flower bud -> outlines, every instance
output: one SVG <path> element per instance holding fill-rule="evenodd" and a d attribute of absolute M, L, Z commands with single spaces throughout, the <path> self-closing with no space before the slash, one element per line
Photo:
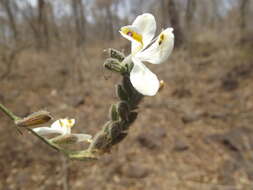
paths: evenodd
<path fill-rule="evenodd" d="M 127 70 L 127 68 L 123 65 L 116 59 L 112 58 L 108 58 L 104 63 L 104 67 L 112 71 L 118 72 L 121 73 L 125 73 Z"/>
<path fill-rule="evenodd" d="M 122 126 L 122 130 L 126 131 L 127 130 L 128 130 L 131 125 L 132 125 L 137 118 L 138 114 L 137 112 L 130 112 L 128 116 L 128 121 L 125 122 Z"/>
<path fill-rule="evenodd" d="M 111 144 L 114 145 L 119 143 L 126 137 L 128 133 L 126 132 L 121 132 L 117 137 L 112 140 Z"/>
<path fill-rule="evenodd" d="M 124 89 L 127 93 L 129 96 L 130 98 L 132 95 L 134 90 L 135 90 L 130 81 L 129 77 L 128 76 L 124 76 L 123 79 L 122 84 Z"/>
<path fill-rule="evenodd" d="M 78 142 L 78 138 L 71 134 L 67 134 L 69 135 L 60 135 L 49 140 L 53 143 L 58 144 L 72 144 Z"/>
<path fill-rule="evenodd" d="M 118 136 L 121 132 L 122 131 L 121 126 L 121 122 L 119 121 L 118 121 L 111 123 L 111 124 L 109 128 L 109 133 L 111 141 L 112 140 L 118 137 Z"/>
<path fill-rule="evenodd" d="M 26 117 L 21 119 L 19 119 L 16 121 L 15 122 L 16 125 L 20 127 L 31 127 L 37 125 L 43 124 L 46 123 L 52 119 L 52 117 L 49 112 L 43 110 L 41 111 L 40 111 L 33 113 Z"/>
<path fill-rule="evenodd" d="M 109 56 L 112 58 L 116 59 L 121 62 L 122 61 L 124 60 L 125 56 L 123 53 L 115 49 L 111 48 L 109 48 L 108 51 Z"/>
<path fill-rule="evenodd" d="M 114 104 L 113 104 L 110 109 L 110 113 L 109 111 L 110 115 L 110 119 L 113 121 L 117 121 L 119 118 L 119 116 L 117 110 L 117 106 Z"/>
<path fill-rule="evenodd" d="M 122 85 L 117 85 L 116 88 L 116 92 L 117 96 L 121 99 L 119 100 L 128 101 L 129 98 L 127 93 L 124 89 Z"/>
<path fill-rule="evenodd" d="M 102 153 L 107 149 L 109 142 L 109 140 L 106 132 L 102 131 L 98 132 L 100 133 L 97 133 L 92 142 L 90 145 L 88 150 L 92 152 L 97 151 L 101 153 Z"/>
<path fill-rule="evenodd" d="M 119 114 L 121 119 L 124 120 L 128 121 L 129 118 L 128 117 L 129 111 L 129 107 L 127 103 L 123 101 L 119 102 L 117 106 L 117 110 Z"/>

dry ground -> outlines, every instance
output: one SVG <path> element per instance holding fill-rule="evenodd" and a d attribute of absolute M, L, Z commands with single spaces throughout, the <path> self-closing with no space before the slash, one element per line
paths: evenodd
<path fill-rule="evenodd" d="M 253 130 L 252 126 L 253 114 L 253 65 L 252 44 L 240 45 L 236 44 L 230 45 L 226 43 L 213 43 L 200 39 L 187 48 L 175 50 L 168 63 L 158 66 L 148 65 L 156 73 L 167 83 L 166 88 L 156 96 L 145 98 L 139 111 L 139 117 L 130 130 L 129 136 L 109 154 L 104 156 L 94 165 L 76 161 L 68 161 L 70 190 L 94 189 L 99 190 L 148 190 L 159 189 L 184 190 L 253 189 Z M 63 117 L 73 117 L 77 119 L 77 124 L 74 130 L 94 134 L 103 124 L 107 117 L 110 104 L 116 101 L 114 86 L 121 79 L 115 74 L 102 70 L 103 57 L 102 53 L 103 47 L 98 48 L 101 44 L 96 44 L 86 50 L 70 48 L 52 49 L 50 53 L 38 52 L 28 49 L 20 53 L 13 69 L 8 77 L 0 81 L 0 100 L 18 115 L 23 116 L 41 109 L 48 109 L 56 118 Z M 62 166 L 63 157 L 28 133 L 18 134 L 12 127 L 11 121 L 0 112 L 0 190 L 61 190 L 64 174 Z"/>

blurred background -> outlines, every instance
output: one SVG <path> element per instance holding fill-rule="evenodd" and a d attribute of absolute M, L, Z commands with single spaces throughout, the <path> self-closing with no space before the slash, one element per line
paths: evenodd
<path fill-rule="evenodd" d="M 108 154 L 104 156 L 95 164 L 67 160 L 31 135 L 25 132 L 21 135 L 13 128 L 13 124 L 4 114 L 0 113 L 0 190 L 11 190 L 36 189 L 43 190 L 77 190 L 90 189 L 103 190 L 107 189 L 128 190 L 178 189 L 187 190 L 236 189 L 249 190 L 253 188 L 253 131 L 252 127 L 253 115 L 253 21 L 253 2 L 249 0 L 51 0 L 0 0 L 0 101 L 18 115 L 23 116 L 42 109 L 50 111 L 56 119 L 63 117 L 73 117 L 78 120 L 74 131 L 95 134 L 107 119 L 110 104 L 117 101 L 114 88 L 120 77 L 102 68 L 105 57 L 103 50 L 110 47 L 129 53 L 130 43 L 119 35 L 118 31 L 121 26 L 131 24 L 135 17 L 145 12 L 153 13 L 157 20 L 157 35 L 164 28 L 173 26 L 176 40 L 176 46 L 168 61 L 162 65 L 148 65 L 167 85 L 157 96 L 145 98 L 139 110 L 139 117 L 130 130 L 128 137 Z"/>

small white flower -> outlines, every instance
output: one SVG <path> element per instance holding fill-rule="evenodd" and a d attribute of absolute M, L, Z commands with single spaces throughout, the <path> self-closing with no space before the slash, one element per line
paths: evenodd
<path fill-rule="evenodd" d="M 76 137 L 77 138 L 77 142 L 86 141 L 90 141 L 92 137 L 91 135 L 85 134 L 71 134 L 71 129 L 74 125 L 75 123 L 75 119 L 70 119 L 64 118 L 66 119 L 61 119 L 57 120 L 49 127 L 42 127 L 34 128 L 33 131 L 40 135 L 56 134 L 67 135 L 71 135 Z"/>
<path fill-rule="evenodd" d="M 174 39 L 173 28 L 168 28 L 162 31 L 157 38 L 153 40 L 155 34 L 156 28 L 156 23 L 155 19 L 153 15 L 148 13 L 144 13 L 146 14 L 139 15 L 134 21 L 132 25 L 123 26 L 120 30 L 120 34 L 127 39 L 131 41 L 131 50 L 132 60 L 134 64 L 133 68 L 130 73 L 130 80 L 135 89 L 143 95 L 152 96 L 156 94 L 159 88 L 159 81 L 156 75 L 149 70 L 142 62 L 148 62 L 154 64 L 159 64 L 164 62 L 168 58 L 172 51 L 174 46 Z"/>

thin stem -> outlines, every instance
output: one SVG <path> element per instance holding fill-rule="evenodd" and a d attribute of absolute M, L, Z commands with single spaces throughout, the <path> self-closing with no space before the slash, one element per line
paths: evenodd
<path fill-rule="evenodd" d="M 12 112 L 2 104 L 0 102 L 0 108 L 8 117 L 14 121 L 19 120 L 17 119 L 21 119 L 18 117 Z"/>
<path fill-rule="evenodd" d="M 35 132 L 31 129 L 27 127 L 23 129 L 25 129 L 27 130 L 42 141 L 46 144 L 53 148 L 54 149 L 59 152 L 61 152 L 66 156 L 70 158 L 75 159 L 77 156 L 79 160 L 80 159 L 79 157 L 85 157 L 89 157 L 89 155 L 79 155 L 79 153 L 83 153 L 83 151 L 76 151 L 74 152 L 63 148 L 41 136 Z M 6 107 L 2 104 L 0 102 L 0 111 L 1 109 L 3 113 L 7 115 L 10 119 L 14 121 L 14 122 L 20 119 L 21 119 L 12 112 Z M 19 131 L 19 128 L 15 125 L 18 131 Z M 20 133 L 22 134 L 21 131 Z"/>
<path fill-rule="evenodd" d="M 71 189 L 69 187 L 69 174 L 68 159 L 64 156 L 62 156 L 62 175 L 63 173 L 62 180 L 63 190 L 67 190 Z"/>
<path fill-rule="evenodd" d="M 50 146 L 54 149 L 60 152 L 62 152 L 67 155 L 68 155 L 68 152 L 64 149 L 54 143 L 49 141 L 45 138 L 39 135 L 31 129 L 29 128 L 26 129 L 29 131 L 34 135 L 44 142 L 46 144 Z"/>

